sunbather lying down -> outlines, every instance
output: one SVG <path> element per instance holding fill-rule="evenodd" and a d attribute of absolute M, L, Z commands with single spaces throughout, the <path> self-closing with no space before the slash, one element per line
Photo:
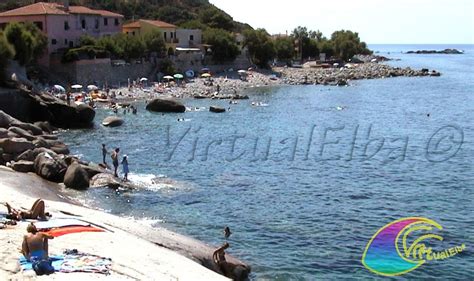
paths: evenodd
<path fill-rule="evenodd" d="M 30 210 L 21 210 L 13 208 L 9 203 L 4 203 L 8 210 L 8 214 L 7 217 L 8 219 L 17 220 L 19 221 L 23 219 L 34 219 L 47 220 L 48 213 L 45 213 L 45 204 L 43 200 L 41 199 L 37 199 L 32 206 Z"/>

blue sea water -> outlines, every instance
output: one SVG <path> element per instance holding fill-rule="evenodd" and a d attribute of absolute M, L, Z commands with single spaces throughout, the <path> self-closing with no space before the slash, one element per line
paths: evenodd
<path fill-rule="evenodd" d="M 444 229 L 437 232 L 444 240 L 433 243 L 433 248 L 439 251 L 465 243 L 467 250 L 447 260 L 429 262 L 412 272 L 397 278 L 403 280 L 421 279 L 472 280 L 474 273 L 474 73 L 474 45 L 449 46 L 375 45 L 370 47 L 380 54 L 396 59 L 388 63 L 395 66 L 436 69 L 442 73 L 442 77 L 394 78 L 351 82 L 351 87 L 303 86 L 252 89 L 247 92 L 252 98 L 235 105 L 213 100 L 184 100 L 188 107 L 207 107 L 218 104 L 232 109 L 224 114 L 210 114 L 207 110 L 165 115 L 146 112 L 144 103 L 140 101 L 138 115 L 125 115 L 125 126 L 113 129 L 103 128 L 98 124 L 110 111 L 98 110 L 95 129 L 62 132 L 62 136 L 73 152 L 96 162 L 101 162 L 100 143 L 106 143 L 109 148 L 119 147 L 128 155 L 132 179 L 147 182 L 148 189 L 131 192 L 116 192 L 109 190 L 91 190 L 84 194 L 74 194 L 89 205 L 107 210 L 115 214 L 147 220 L 215 245 L 224 243 L 222 229 L 229 225 L 232 231 L 230 253 L 248 262 L 253 268 L 252 280 L 376 280 L 381 278 L 363 267 L 361 260 L 366 245 L 378 229 L 395 220 L 407 217 L 426 217 L 439 223 Z M 401 52 L 422 49 L 442 49 L 449 48 L 464 49 L 465 55 L 409 55 Z M 265 103 L 264 107 L 251 107 L 253 101 Z M 151 183 L 153 177 L 160 177 L 157 183 Z M 184 117 L 187 122 L 177 122 Z"/>

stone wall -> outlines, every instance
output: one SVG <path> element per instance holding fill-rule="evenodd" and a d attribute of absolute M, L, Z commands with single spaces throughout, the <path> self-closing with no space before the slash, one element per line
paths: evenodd
<path fill-rule="evenodd" d="M 69 84 L 78 84 L 85 85 L 94 84 L 100 86 L 102 86 L 106 84 L 112 86 L 126 86 L 128 82 L 128 79 L 134 80 L 145 77 L 155 81 L 156 77 L 148 77 L 154 73 L 155 65 L 150 62 L 135 63 L 129 64 L 113 65 L 110 59 L 96 59 L 94 60 L 83 60 L 72 63 L 65 64 L 59 63 L 52 63 L 50 68 L 53 73 L 65 78 Z"/>

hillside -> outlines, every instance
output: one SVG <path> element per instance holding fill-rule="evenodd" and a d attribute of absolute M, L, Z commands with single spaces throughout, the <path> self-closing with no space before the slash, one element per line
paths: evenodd
<path fill-rule="evenodd" d="M 231 31 L 240 32 L 244 29 L 251 27 L 249 25 L 233 21 L 231 16 L 216 7 L 207 0 L 70 0 L 70 5 L 81 5 L 96 9 L 104 9 L 123 14 L 127 20 L 143 18 L 150 19 L 157 19 L 185 27 L 206 29 L 206 27 L 221 28 Z M 3 11 L 34 3 L 34 0 L 7 0 L 0 2 L 0 11 Z"/>

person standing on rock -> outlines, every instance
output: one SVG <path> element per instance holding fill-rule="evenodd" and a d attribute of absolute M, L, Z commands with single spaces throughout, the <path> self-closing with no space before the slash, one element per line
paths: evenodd
<path fill-rule="evenodd" d="M 102 144 L 102 148 L 103 162 L 104 165 L 107 166 L 106 160 L 106 156 L 108 153 L 106 147 L 106 145 L 104 144 Z"/>
<path fill-rule="evenodd" d="M 126 155 L 124 155 L 122 162 L 121 162 L 124 175 L 123 181 L 128 181 L 129 166 L 128 165 L 128 156 Z"/>
<path fill-rule="evenodd" d="M 114 168 L 114 176 L 118 178 L 117 169 L 118 171 L 119 161 L 118 159 L 120 150 L 121 149 L 117 148 L 112 152 L 111 156 Z"/>

